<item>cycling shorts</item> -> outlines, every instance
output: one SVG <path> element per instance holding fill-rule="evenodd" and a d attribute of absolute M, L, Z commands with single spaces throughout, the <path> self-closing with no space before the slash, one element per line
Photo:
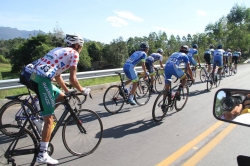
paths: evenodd
<path fill-rule="evenodd" d="M 204 54 L 204 57 L 206 64 L 210 65 L 211 63 L 211 55 L 209 54 Z"/>
<path fill-rule="evenodd" d="M 149 75 L 154 75 L 155 71 L 154 72 L 153 62 L 149 61 L 150 62 L 146 62 L 145 64 L 147 71 L 151 74 Z"/>
<path fill-rule="evenodd" d="M 138 80 L 138 76 L 133 64 L 127 63 L 125 63 L 123 67 L 124 72 L 128 79 L 129 79 L 133 82 L 137 82 Z"/>
<path fill-rule="evenodd" d="M 232 63 L 237 64 L 238 62 L 238 56 L 233 56 L 232 59 Z"/>
<path fill-rule="evenodd" d="M 227 65 L 228 61 L 228 56 L 224 56 L 223 59 L 223 63 L 225 58 L 225 60 Z"/>
<path fill-rule="evenodd" d="M 223 67 L 223 57 L 221 56 L 214 56 L 213 61 L 213 68 L 216 68 L 217 65 L 220 69 L 221 68 Z"/>
<path fill-rule="evenodd" d="M 55 101 L 55 97 L 53 91 L 52 84 L 50 78 L 40 76 L 33 72 L 30 78 L 30 84 L 34 90 L 34 91 L 37 95 L 39 99 L 40 106 L 42 111 L 42 115 L 44 116 L 48 116 L 54 114 Z"/>
<path fill-rule="evenodd" d="M 168 79 L 171 79 L 172 75 L 173 75 L 181 80 L 186 77 L 186 75 L 181 68 L 180 68 L 173 63 L 167 63 L 164 70 L 165 76 L 165 84 L 170 84 L 170 80 L 169 82 Z"/>

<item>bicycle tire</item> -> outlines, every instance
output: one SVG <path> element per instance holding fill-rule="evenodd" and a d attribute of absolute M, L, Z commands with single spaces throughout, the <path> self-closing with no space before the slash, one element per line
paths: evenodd
<path fill-rule="evenodd" d="M 149 82 L 146 80 L 139 80 L 138 83 L 138 87 L 136 88 L 136 92 L 134 96 L 134 99 L 136 103 L 140 106 L 147 104 L 151 96 L 151 92 Z"/>
<path fill-rule="evenodd" d="M 155 86 L 155 90 L 159 93 L 165 89 L 165 78 L 164 74 L 160 74 L 156 76 L 155 79 L 154 84 Z"/>
<path fill-rule="evenodd" d="M 76 121 L 80 121 L 81 125 L 86 131 L 86 133 L 81 133 L 72 115 L 67 118 L 63 127 L 62 131 L 62 135 L 63 143 L 65 147 L 69 152 L 75 156 L 86 156 L 92 153 L 96 150 L 100 143 L 102 139 L 103 133 L 103 125 L 101 120 L 97 113 L 91 110 L 87 109 L 82 109 L 80 110 L 79 111 L 78 120 Z M 84 141 L 89 141 L 88 143 L 84 143 Z M 91 136 L 93 140 L 91 140 L 90 142 Z M 93 144 L 91 145 L 89 147 L 89 144 Z M 91 147 L 88 149 L 86 148 Z M 80 148 L 81 150 L 78 149 Z"/>
<path fill-rule="evenodd" d="M 22 125 L 25 120 L 26 115 L 25 115 L 21 105 L 22 101 L 16 100 L 12 100 L 3 105 L 0 110 L 0 125 L 10 124 L 15 125 Z M 25 105 L 24 104 L 26 110 L 28 109 L 33 113 L 35 112 L 34 107 L 28 102 L 26 102 Z M 7 132 L 2 128 L 0 131 L 6 134 L 8 134 L 8 132 Z"/>
<path fill-rule="evenodd" d="M 201 82 L 205 82 L 207 78 L 206 74 L 206 70 L 203 66 L 200 71 L 200 78 Z"/>
<path fill-rule="evenodd" d="M 188 86 L 184 86 L 183 89 L 184 90 L 180 92 L 180 100 L 175 99 L 175 104 L 174 102 L 175 106 L 176 111 L 181 111 L 183 109 L 187 102 L 189 93 L 189 89 Z"/>
<path fill-rule="evenodd" d="M 229 76 L 232 76 L 232 67 L 229 67 L 228 72 L 229 72 Z"/>
<path fill-rule="evenodd" d="M 221 80 L 221 78 L 223 76 L 218 75 L 217 76 L 217 80 L 215 84 L 217 88 L 220 84 Z"/>
<path fill-rule="evenodd" d="M 208 78 L 207 81 L 207 91 L 210 91 L 212 89 L 213 83 L 212 73 L 210 73 Z"/>
<path fill-rule="evenodd" d="M 1 146 L 0 151 L 0 165 L 7 165 L 8 163 L 7 159 L 8 160 L 5 156 L 6 152 L 10 158 L 14 160 L 11 161 L 13 161 L 12 165 L 35 165 L 36 159 L 36 157 L 39 151 L 39 143 L 31 132 L 25 128 L 24 128 L 22 136 L 17 140 L 16 145 L 16 146 L 13 153 L 11 155 L 11 151 L 7 151 L 11 143 L 15 140 L 16 140 L 17 133 L 19 132 L 21 127 L 16 125 L 8 124 L 0 126 L 0 130 L 4 129 L 8 129 L 8 131 L 13 131 L 11 132 L 7 135 L 4 135 L 6 134 L 0 132 L 0 142 Z M 25 153 L 26 150 L 26 155 Z"/>
<path fill-rule="evenodd" d="M 152 111 L 152 117 L 154 121 L 154 122 L 158 122 L 162 121 L 162 120 L 166 115 L 168 111 L 169 107 L 167 106 L 168 104 L 168 99 L 167 92 L 165 91 L 163 91 L 159 93 L 154 102 L 153 108 Z M 166 95 L 165 99 L 164 96 L 164 95 Z"/>
<path fill-rule="evenodd" d="M 122 108 L 124 104 L 125 100 L 123 95 L 124 95 L 123 91 L 122 91 L 120 86 L 116 85 L 111 85 L 105 92 L 103 98 L 103 103 L 105 110 L 112 114 L 118 113 Z"/>

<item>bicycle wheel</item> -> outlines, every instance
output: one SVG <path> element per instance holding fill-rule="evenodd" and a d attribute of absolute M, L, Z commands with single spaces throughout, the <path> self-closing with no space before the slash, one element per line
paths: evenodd
<path fill-rule="evenodd" d="M 196 69 L 192 69 L 192 73 L 194 78 L 196 78 Z"/>
<path fill-rule="evenodd" d="M 21 105 L 22 102 L 17 100 L 12 100 L 14 101 L 10 101 L 3 105 L 0 110 L 0 125 L 9 124 L 18 125 L 22 125 L 24 121 L 25 119 L 26 121 L 26 116 L 24 113 L 24 111 Z M 33 113 L 31 112 L 35 112 L 34 108 L 33 107 L 30 103 L 26 102 L 24 106 L 26 110 L 27 111 Z M 0 131 L 6 134 L 8 134 L 4 128 L 3 127 Z"/>
<path fill-rule="evenodd" d="M 150 88 L 150 86 L 148 82 L 144 80 L 141 81 L 140 79 L 138 82 L 138 87 L 137 85 L 135 96 L 134 94 L 134 99 L 136 103 L 140 106 L 147 104 L 150 98 L 151 93 Z"/>
<path fill-rule="evenodd" d="M 123 95 L 123 91 L 120 89 L 121 87 L 117 85 L 113 85 L 111 86 L 106 90 L 104 94 L 103 101 L 104 107 L 109 113 L 114 114 L 118 112 L 122 109 L 123 106 L 125 101 L 123 96 L 121 95 Z"/>
<path fill-rule="evenodd" d="M 168 111 L 169 107 L 168 106 L 168 98 L 167 93 L 166 91 L 162 91 L 157 97 L 154 103 L 152 111 L 152 115 L 153 119 L 155 122 L 159 122 L 162 121 L 162 120 L 166 115 Z"/>
<path fill-rule="evenodd" d="M 201 82 L 205 82 L 207 78 L 206 74 L 206 70 L 203 66 L 203 68 L 201 68 L 200 73 L 200 78 Z"/>
<path fill-rule="evenodd" d="M 188 86 L 184 86 L 182 90 L 180 92 L 180 100 L 175 99 L 175 109 L 178 111 L 182 110 L 186 104 L 188 99 L 189 90 Z"/>
<path fill-rule="evenodd" d="M 164 74 L 161 74 L 155 77 L 155 81 L 154 86 L 155 84 L 155 90 L 159 93 L 164 90 L 165 86 L 165 78 Z"/>
<path fill-rule="evenodd" d="M 215 84 L 217 88 L 220 84 L 222 75 L 221 77 L 221 75 L 217 75 L 217 80 Z"/>
<path fill-rule="evenodd" d="M 20 127 L 16 125 L 7 124 L 7 125 L 0 126 L 0 129 L 6 129 L 10 132 L 9 133 L 8 135 L 4 135 L 6 134 L 0 132 L 0 142 L 1 146 L 0 151 L 0 165 L 8 165 L 10 164 L 15 165 L 13 164 L 20 165 L 34 165 L 36 161 L 36 156 L 39 150 L 39 143 L 31 132 L 25 128 L 24 128 L 22 136 L 19 137 L 19 139 L 16 138 L 17 134 L 20 130 Z M 10 145 L 11 145 L 14 140 L 16 144 L 15 148 L 12 152 L 12 148 L 8 149 Z M 8 163 L 8 160 L 12 162 Z"/>
<path fill-rule="evenodd" d="M 210 91 L 213 85 L 213 81 L 212 74 L 213 73 L 209 74 L 209 76 L 207 80 L 207 90 Z"/>
<path fill-rule="evenodd" d="M 81 125 L 83 128 L 84 132 L 81 132 L 81 131 L 74 120 L 72 115 L 67 118 L 63 127 L 62 132 L 62 137 L 64 145 L 68 151 L 72 154 L 76 156 L 84 156 L 88 155 L 92 153 L 96 150 L 100 143 L 102 139 L 103 131 L 103 125 L 101 120 L 97 113 L 91 110 L 86 109 L 82 109 L 80 110 L 79 111 L 78 120 L 80 121 Z"/>

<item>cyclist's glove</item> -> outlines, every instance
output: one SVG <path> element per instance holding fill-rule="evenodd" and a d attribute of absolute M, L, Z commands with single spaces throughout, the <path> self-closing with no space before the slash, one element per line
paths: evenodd
<path fill-rule="evenodd" d="M 83 91 L 81 93 L 86 96 L 87 95 L 90 93 L 91 89 L 89 88 L 83 88 Z"/>

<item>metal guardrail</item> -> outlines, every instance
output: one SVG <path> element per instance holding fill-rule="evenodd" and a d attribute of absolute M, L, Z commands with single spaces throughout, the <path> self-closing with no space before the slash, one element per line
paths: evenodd
<path fill-rule="evenodd" d="M 77 73 L 77 77 L 80 81 L 81 80 L 92 78 L 105 77 L 109 76 L 113 76 L 118 75 L 114 73 L 117 72 L 122 72 L 123 74 L 123 68 L 115 68 L 117 69 L 101 70 L 89 71 L 83 72 L 79 72 Z M 20 83 L 19 82 L 19 78 L 16 79 L 0 80 L 0 90 L 5 90 L 19 88 L 26 87 Z M 62 74 L 63 79 L 66 81 L 70 80 L 69 79 L 69 73 L 65 73 L 67 74 Z M 141 66 L 137 66 L 139 67 L 135 67 L 136 71 L 140 72 L 143 71 Z M 156 67 L 160 67 L 160 65 L 153 65 Z M 184 65 L 180 67 L 180 68 L 184 68 Z"/>

